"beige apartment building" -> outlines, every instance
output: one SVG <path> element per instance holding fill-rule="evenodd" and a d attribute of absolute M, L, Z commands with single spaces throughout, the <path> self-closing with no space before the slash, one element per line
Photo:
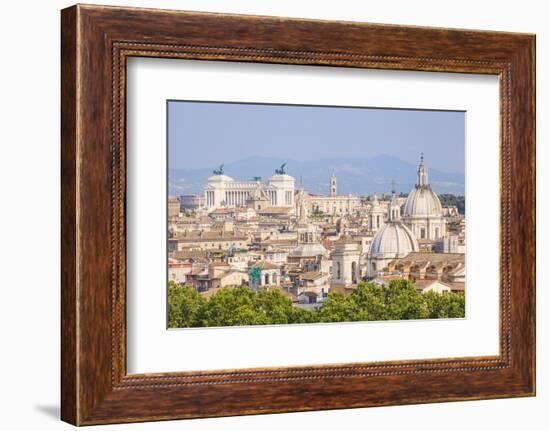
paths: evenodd
<path fill-rule="evenodd" d="M 220 231 L 211 231 L 185 232 L 168 239 L 168 248 L 169 252 L 196 248 L 196 249 L 213 251 L 220 250 L 229 250 L 230 248 L 245 249 L 248 247 L 248 235 L 238 232 L 227 232 L 222 230 Z"/>

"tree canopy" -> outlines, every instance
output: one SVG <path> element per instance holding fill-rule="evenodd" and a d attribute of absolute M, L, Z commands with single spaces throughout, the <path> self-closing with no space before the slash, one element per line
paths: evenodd
<path fill-rule="evenodd" d="M 460 214 L 465 215 L 465 196 L 461 195 L 447 194 L 439 194 L 438 196 L 443 207 L 456 206 Z"/>
<path fill-rule="evenodd" d="M 342 322 L 447 318 L 459 318 L 465 316 L 465 302 L 463 293 L 450 293 L 440 294 L 433 292 L 422 294 L 417 292 L 409 280 L 394 280 L 386 287 L 370 282 L 362 282 L 348 295 L 336 292 L 330 292 L 326 301 L 318 308 L 307 309 L 294 306 L 290 298 L 279 290 L 263 291 L 257 292 L 246 287 L 223 288 L 207 299 L 191 287 L 170 282 L 168 292 L 168 324 L 169 328 L 282 324 Z"/>

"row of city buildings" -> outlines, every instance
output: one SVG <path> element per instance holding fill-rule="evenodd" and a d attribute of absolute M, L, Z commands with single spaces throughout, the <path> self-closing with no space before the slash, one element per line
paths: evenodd
<path fill-rule="evenodd" d="M 176 282 L 189 284 L 208 297 L 220 288 L 246 286 L 251 289 L 278 289 L 288 295 L 297 305 L 305 307 L 320 307 L 330 291 L 350 293 L 361 280 L 372 280 L 385 286 L 398 277 L 412 280 L 417 291 L 464 292 L 465 274 L 465 220 L 455 207 L 444 207 L 428 182 L 428 171 L 422 156 L 418 166 L 416 184 L 407 197 L 399 197 L 394 193 L 382 199 L 376 196 L 338 195 L 336 175 L 331 177 L 328 195 L 316 195 L 296 186 L 295 179 L 284 171 L 284 166 L 276 170 L 276 174 L 267 180 L 238 181 L 224 174 L 222 168 L 209 178 L 201 196 L 170 197 L 168 204 L 168 246 L 169 252 L 168 279 Z"/>

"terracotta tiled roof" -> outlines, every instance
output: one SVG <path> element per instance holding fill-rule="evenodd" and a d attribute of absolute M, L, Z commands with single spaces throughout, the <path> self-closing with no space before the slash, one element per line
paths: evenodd
<path fill-rule="evenodd" d="M 224 262 L 212 262 L 210 265 L 210 266 L 215 267 L 229 267 L 230 265 L 228 263 Z"/>
<path fill-rule="evenodd" d="M 288 251 L 283 249 L 273 249 L 271 250 L 266 250 L 265 254 L 266 253 L 288 253 Z"/>
<path fill-rule="evenodd" d="M 312 281 L 323 277 L 325 275 L 317 271 L 308 271 L 310 272 L 306 272 L 300 275 L 300 278 L 303 280 L 310 280 Z"/>
<path fill-rule="evenodd" d="M 268 239 L 261 242 L 264 245 L 285 246 L 283 245 L 290 246 L 294 246 L 298 244 L 298 241 L 293 239 Z"/>
<path fill-rule="evenodd" d="M 201 231 L 187 232 L 183 234 L 179 234 L 170 240 L 185 241 L 193 242 L 196 241 L 207 241 L 224 240 L 241 239 L 245 240 L 248 238 L 245 234 L 238 232 L 228 232 L 221 230 L 214 231 Z"/>
<path fill-rule="evenodd" d="M 388 275 L 386 276 L 380 276 L 375 279 L 376 280 L 378 280 L 389 283 L 390 282 L 396 280 L 405 279 L 401 276 L 397 275 Z"/>
<path fill-rule="evenodd" d="M 464 262 L 465 255 L 462 253 L 437 253 L 415 252 L 411 252 L 404 257 L 398 260 L 402 262 L 415 261 L 429 261 L 433 263 L 438 262 L 447 261 Z"/>
<path fill-rule="evenodd" d="M 355 240 L 354 240 L 351 235 L 345 235 L 335 242 L 335 244 L 356 244 L 359 242 Z"/>
<path fill-rule="evenodd" d="M 170 253 L 170 256 L 175 259 L 180 260 L 186 260 L 191 259 L 195 260 L 200 259 L 205 259 L 206 257 L 205 253 L 203 251 L 199 250 L 181 250 L 179 251 L 175 251 Z"/>
<path fill-rule="evenodd" d="M 447 283 L 451 288 L 452 291 L 459 292 L 464 292 L 465 290 L 465 283 L 461 282 L 453 282 L 451 283 Z"/>
<path fill-rule="evenodd" d="M 206 268 L 202 268 L 198 267 L 200 268 L 193 268 L 190 274 L 191 275 L 200 275 L 206 272 L 207 272 Z"/>
<path fill-rule="evenodd" d="M 263 270 L 279 269 L 279 266 L 265 260 L 258 263 L 256 263 L 251 267 L 257 267 Z"/>
<path fill-rule="evenodd" d="M 414 283 L 414 287 L 417 289 L 422 290 L 436 283 L 444 285 L 448 287 L 449 287 L 449 285 L 439 280 L 431 279 L 422 279 L 420 280 L 416 280 Z"/>
<path fill-rule="evenodd" d="M 259 215 L 264 214 L 277 214 L 284 215 L 289 214 L 292 208 L 290 207 L 268 207 L 257 211 Z"/>

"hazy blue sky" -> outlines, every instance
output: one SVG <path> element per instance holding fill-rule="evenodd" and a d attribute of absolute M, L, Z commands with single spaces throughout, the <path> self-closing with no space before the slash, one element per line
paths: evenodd
<path fill-rule="evenodd" d="M 169 126 L 169 167 L 187 169 L 212 167 L 251 156 L 281 157 L 296 160 L 308 160 L 326 158 L 366 158 L 383 154 L 394 156 L 411 163 L 417 163 L 421 152 L 425 153 L 429 166 L 443 171 L 464 173 L 465 141 L 465 112 L 445 111 L 432 111 L 280 105 L 267 105 L 170 101 L 168 106 Z"/>

